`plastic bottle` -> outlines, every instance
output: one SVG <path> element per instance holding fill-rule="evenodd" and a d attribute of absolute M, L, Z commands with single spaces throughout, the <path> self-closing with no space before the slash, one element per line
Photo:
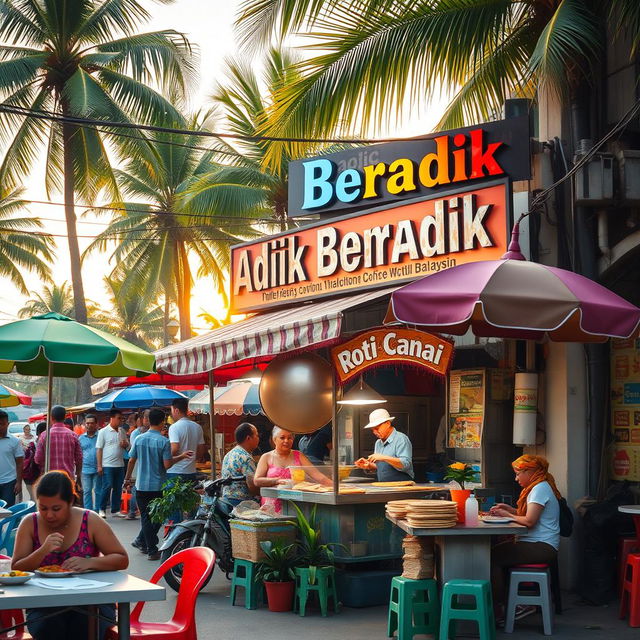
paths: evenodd
<path fill-rule="evenodd" d="M 479 521 L 479 505 L 478 501 L 473 493 L 469 497 L 465 502 L 465 526 L 477 526 Z"/>

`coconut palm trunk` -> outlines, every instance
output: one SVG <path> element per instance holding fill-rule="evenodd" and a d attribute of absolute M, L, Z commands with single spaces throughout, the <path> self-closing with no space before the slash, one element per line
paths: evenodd
<path fill-rule="evenodd" d="M 179 306 L 180 335 L 182 340 L 188 339 L 192 336 L 191 327 L 190 309 L 191 297 L 191 273 L 188 258 L 188 254 L 183 242 L 178 241 L 177 246 L 177 250 L 179 257 L 180 270 L 182 278 L 181 288 L 178 292 Z"/>
<path fill-rule="evenodd" d="M 74 303 L 75 319 L 79 322 L 87 324 L 87 311 L 82 278 L 80 253 L 77 234 L 75 206 L 74 170 L 71 143 L 71 139 L 74 133 L 74 126 L 67 124 L 62 124 L 64 169 L 64 207 L 68 241 L 71 275 Z"/>

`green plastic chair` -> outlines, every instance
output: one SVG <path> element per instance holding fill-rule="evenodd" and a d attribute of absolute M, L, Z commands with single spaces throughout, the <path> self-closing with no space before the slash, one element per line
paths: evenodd
<path fill-rule="evenodd" d="M 316 567 L 316 573 L 315 580 L 312 585 L 310 581 L 310 568 L 295 568 L 296 582 L 294 601 L 294 611 L 298 612 L 300 616 L 305 616 L 307 602 L 311 593 L 315 592 L 318 596 L 321 611 L 321 615 L 325 617 L 328 615 L 328 603 L 329 597 L 333 597 L 334 607 L 334 613 L 339 611 L 335 581 L 335 567 Z"/>
<path fill-rule="evenodd" d="M 234 607 L 238 588 L 245 588 L 245 608 L 251 610 L 257 609 L 259 601 L 262 595 L 263 583 L 256 578 L 257 568 L 257 563 L 245 559 L 234 558 L 234 570 L 232 578 L 231 591 L 231 603 Z"/>
<path fill-rule="evenodd" d="M 396 630 L 398 640 L 411 640 L 415 634 L 432 634 L 438 640 L 439 635 L 440 609 L 437 582 L 431 579 L 416 580 L 398 576 L 393 578 L 391 585 L 388 619 L 387 636 L 391 638 Z"/>
<path fill-rule="evenodd" d="M 495 640 L 495 623 L 490 583 L 485 580 L 468 580 L 456 579 L 448 582 L 444 585 L 442 593 L 442 606 L 440 624 L 440 640 L 451 640 L 450 631 L 455 637 L 456 627 L 456 622 L 460 620 L 473 621 L 477 623 L 480 640 Z M 467 601 L 473 599 L 474 603 L 460 602 L 460 596 L 466 596 Z"/>

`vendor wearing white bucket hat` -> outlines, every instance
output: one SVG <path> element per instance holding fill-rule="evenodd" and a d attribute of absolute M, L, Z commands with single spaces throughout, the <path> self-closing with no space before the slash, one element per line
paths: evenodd
<path fill-rule="evenodd" d="M 383 482 L 412 480 L 414 476 L 412 461 L 412 444 L 408 437 L 403 433 L 396 430 L 391 423 L 395 419 L 386 409 L 380 408 L 371 412 L 369 416 L 369 423 L 363 428 L 372 430 L 377 439 L 374 449 L 374 453 L 367 458 L 360 458 L 354 463 L 359 467 L 368 471 L 376 471 L 377 480 Z"/>

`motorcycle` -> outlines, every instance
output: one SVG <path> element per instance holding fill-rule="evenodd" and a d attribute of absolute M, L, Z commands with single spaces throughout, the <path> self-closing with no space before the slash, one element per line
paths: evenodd
<path fill-rule="evenodd" d="M 204 494 L 194 519 L 182 521 L 174 525 L 167 533 L 162 543 L 159 547 L 162 562 L 166 561 L 169 557 L 185 549 L 198 546 L 204 546 L 213 550 L 216 555 L 216 562 L 228 579 L 233 570 L 233 559 L 231 549 L 231 538 L 229 521 L 233 505 L 222 497 L 222 488 L 237 482 L 245 482 L 245 476 L 221 478 L 203 484 Z M 179 591 L 182 575 L 182 565 L 177 565 L 165 574 L 164 578 L 168 585 L 175 591 Z M 209 582 L 208 578 L 203 587 Z"/>

